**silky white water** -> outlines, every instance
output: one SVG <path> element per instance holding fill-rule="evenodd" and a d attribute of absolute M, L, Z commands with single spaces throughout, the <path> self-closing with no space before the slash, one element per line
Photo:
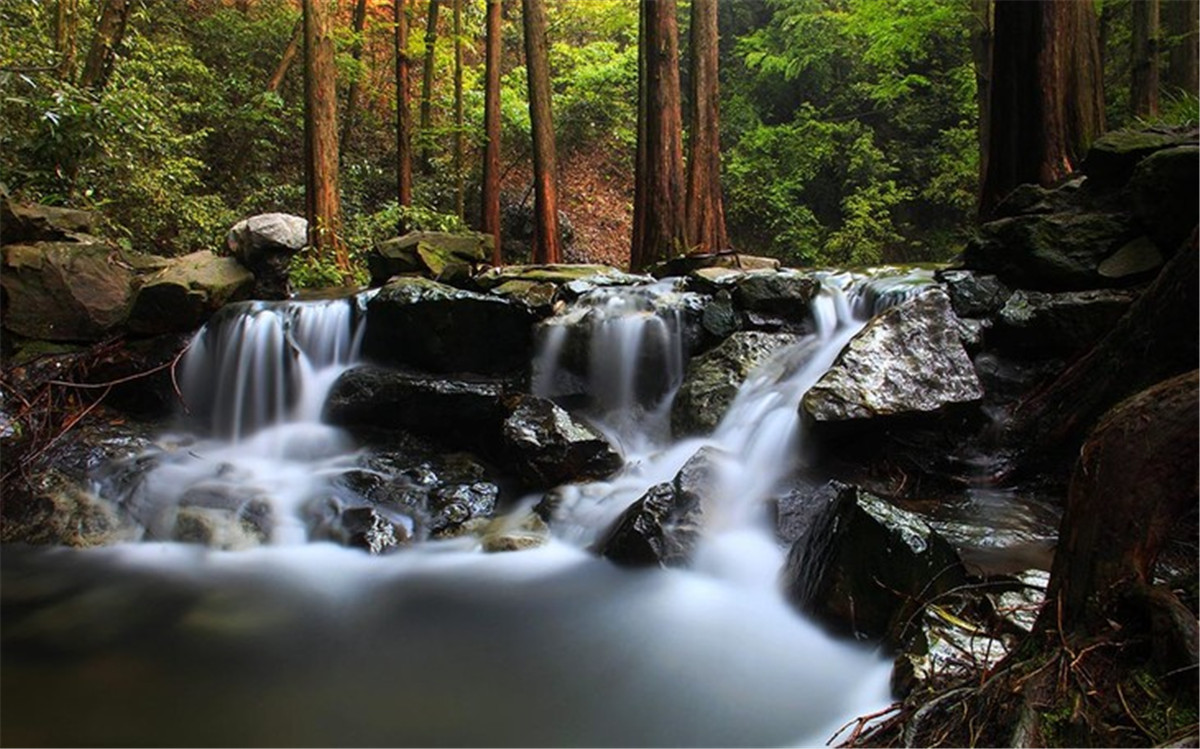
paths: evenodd
<path fill-rule="evenodd" d="M 204 488 L 270 500 L 277 520 L 268 547 L 222 553 L 177 543 L 145 542 L 85 552 L 37 554 L 5 549 L 4 716 L 14 743 L 560 746 L 821 746 L 845 721 L 887 705 L 890 664 L 869 649 L 825 636 L 782 598 L 777 581 L 785 554 L 762 520 L 762 502 L 801 464 L 800 399 L 872 313 L 904 296 L 910 286 L 829 274 L 812 308 L 813 331 L 753 372 L 713 435 L 676 442 L 669 437 L 668 406 L 685 368 L 683 297 L 667 282 L 631 290 L 600 289 L 548 325 L 534 368 L 534 392 L 552 396 L 565 380 L 579 380 L 591 398 L 583 412 L 623 449 L 627 464 L 611 480 L 561 487 L 564 513 L 547 547 L 515 553 L 483 555 L 471 539 L 424 543 L 385 557 L 308 540 L 297 512 L 357 460 L 357 447 L 344 432 L 319 422 L 320 404 L 334 377 L 355 362 L 359 301 L 257 305 L 226 312 L 192 342 L 184 382 L 198 436 L 184 432 L 164 438 L 158 461 L 126 502 L 165 524 L 182 495 Z M 583 550 L 609 522 L 652 485 L 669 480 L 699 448 L 720 450 L 722 470 L 705 506 L 705 534 L 690 569 L 628 571 Z M 589 372 L 575 375 L 560 366 L 573 326 L 589 326 Z M 64 704 L 82 720 L 54 720 Z"/>

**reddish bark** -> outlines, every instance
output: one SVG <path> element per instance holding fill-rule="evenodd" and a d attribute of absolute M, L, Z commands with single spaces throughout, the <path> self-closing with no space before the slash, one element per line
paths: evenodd
<path fill-rule="evenodd" d="M 304 0 L 306 179 L 306 216 L 308 221 L 309 243 L 321 255 L 330 255 L 346 280 L 351 278 L 348 252 L 340 237 L 341 225 L 338 174 L 338 145 L 334 53 L 332 30 L 332 4 L 326 0 Z"/>
<path fill-rule="evenodd" d="M 407 51 L 408 37 L 408 21 L 407 0 L 393 0 L 393 18 L 395 25 L 395 72 L 397 123 L 396 133 L 397 143 L 397 200 L 399 206 L 408 206 L 412 204 L 411 134 L 411 119 L 409 85 L 409 76 L 410 62 Z"/>
<path fill-rule="evenodd" d="M 297 22 L 291 38 L 282 55 L 279 63 L 268 82 L 266 91 L 277 92 L 285 76 L 296 56 L 303 40 L 304 25 L 302 17 Z"/>
<path fill-rule="evenodd" d="M 691 244 L 690 250 L 706 253 L 718 252 L 729 247 L 724 218 L 720 174 L 718 51 L 718 33 L 717 0 L 692 0 L 690 40 L 691 52 L 691 92 L 689 111 L 689 141 L 687 171 L 686 216 L 687 235 Z"/>
<path fill-rule="evenodd" d="M 494 244 L 492 263 L 496 266 L 502 265 L 500 218 L 500 144 L 501 124 L 500 99 L 501 35 L 502 9 L 501 0 L 487 0 L 485 55 L 485 99 L 484 112 L 486 139 L 483 167 L 482 192 L 482 232 L 492 235 Z"/>
<path fill-rule="evenodd" d="M 534 163 L 535 209 L 533 259 L 535 263 L 561 263 L 561 253 L 558 227 L 556 178 L 557 168 L 550 98 L 551 94 L 546 37 L 546 19 L 542 0 L 523 0 L 524 31 Z"/>

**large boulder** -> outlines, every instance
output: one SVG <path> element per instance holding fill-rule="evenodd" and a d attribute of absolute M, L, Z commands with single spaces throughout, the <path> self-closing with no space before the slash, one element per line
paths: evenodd
<path fill-rule="evenodd" d="M 231 255 L 252 271 L 257 282 L 252 296 L 259 299 L 283 299 L 289 296 L 288 270 L 292 257 L 307 245 L 307 222 L 304 218 L 284 213 L 267 213 L 253 216 L 238 222 L 227 232 L 226 243 Z"/>
<path fill-rule="evenodd" d="M 524 304 L 490 295 L 463 291 L 425 278 L 409 277 L 396 279 L 380 290 L 369 302 L 362 351 L 369 360 L 388 365 L 410 365 L 430 372 L 443 373 L 469 372 L 483 374 L 510 372 L 524 368 L 530 360 L 536 314 Z"/>
<path fill-rule="evenodd" d="M 748 312 L 768 314 L 795 321 L 805 319 L 809 314 L 810 304 L 820 287 L 819 282 L 812 276 L 790 271 L 758 271 L 746 274 L 732 283 L 732 295 L 734 303 Z"/>
<path fill-rule="evenodd" d="M 128 326 L 132 332 L 143 334 L 190 331 L 195 330 L 226 303 L 249 299 L 255 283 L 254 275 L 234 258 L 216 256 L 210 251 L 202 250 L 182 257 L 171 259 L 165 267 L 142 280 L 138 287 L 129 317 Z"/>
<path fill-rule="evenodd" d="M 717 346 L 691 360 L 686 374 L 672 404 L 671 417 L 672 429 L 676 437 L 711 432 L 719 424 L 746 378 L 776 351 L 797 341 L 798 337 L 791 334 L 747 331 L 734 333 Z"/>
<path fill-rule="evenodd" d="M 88 211 L 36 204 L 24 204 L 15 202 L 5 193 L 0 199 L 0 244 L 11 244 L 44 241 L 80 241 L 89 239 L 86 235 L 95 234 L 99 225 L 99 215 Z"/>
<path fill-rule="evenodd" d="M 1107 133 L 1093 142 L 1082 165 L 1082 170 L 1092 182 L 1105 187 L 1119 187 L 1127 183 L 1142 160 L 1159 151 L 1179 146 L 1197 144 L 1198 132 L 1193 129 L 1164 129 L 1118 130 Z M 1190 208 L 1194 213 L 1194 201 Z"/>
<path fill-rule="evenodd" d="M 552 402 L 544 399 L 523 396 L 503 424 L 504 451 L 510 456 L 510 464 L 527 484 L 538 486 L 554 486 L 569 481 L 607 478 L 623 464 L 621 455 L 602 434 Z"/>
<path fill-rule="evenodd" d="M 999 311 L 1012 293 L 995 275 L 980 273 L 962 269 L 948 269 L 937 272 L 936 277 L 944 286 L 949 294 L 954 311 L 958 316 L 967 318 L 988 317 Z"/>
<path fill-rule="evenodd" d="M 22 336 L 54 341 L 94 341 L 110 336 L 126 321 L 131 305 L 134 270 L 113 247 L 97 240 L 78 242 L 46 242 L 6 245 L 2 248 L 3 268 L 0 278 L 4 302 L 3 326 L 7 330 Z"/>
<path fill-rule="evenodd" d="M 766 270 L 777 270 L 782 266 L 778 259 L 726 251 L 716 253 L 694 254 L 677 257 L 661 262 L 650 269 L 651 274 L 659 278 L 689 275 L 693 271 L 704 268 L 727 268 L 743 271 Z"/>
<path fill-rule="evenodd" d="M 817 422 L 839 422 L 894 415 L 932 412 L 951 404 L 975 401 L 983 396 L 979 380 L 960 338 L 958 321 L 943 290 L 932 287 L 907 302 L 889 309 L 872 319 L 849 343 L 826 374 L 805 394 L 802 409 Z"/>
<path fill-rule="evenodd" d="M 952 546 L 918 516 L 853 486 L 836 484 L 812 497 L 817 506 L 809 511 L 808 523 L 791 547 L 783 575 L 788 597 L 801 609 L 839 633 L 875 639 L 883 638 L 893 647 L 907 638 L 906 626 L 926 602 L 965 581 L 967 574 Z"/>
<path fill-rule="evenodd" d="M 1200 202 L 1200 150 L 1193 139 L 1192 144 L 1157 151 L 1139 162 L 1129 183 L 1135 215 L 1165 253 L 1173 253 L 1187 240 L 1197 223 L 1197 206 Z"/>
<path fill-rule="evenodd" d="M 486 262 L 492 257 L 493 235 L 471 232 L 458 233 L 436 232 L 412 232 L 376 244 L 366 256 L 372 286 L 385 285 L 393 276 L 417 274 L 445 281 L 464 280 L 472 274 L 476 266 Z"/>
<path fill-rule="evenodd" d="M 1011 295 L 997 317 L 989 339 L 1002 348 L 1027 355 L 1060 357 L 1069 358 L 1087 349 L 1108 332 L 1128 309 L 1136 297 L 1133 292 L 1124 290 L 1100 289 L 1088 291 L 1051 293 L 1019 290 Z"/>

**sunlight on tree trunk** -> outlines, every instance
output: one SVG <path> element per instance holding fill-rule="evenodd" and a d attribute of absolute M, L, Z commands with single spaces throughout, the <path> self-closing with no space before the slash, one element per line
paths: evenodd
<path fill-rule="evenodd" d="M 106 0 L 101 11 L 94 36 L 80 81 L 81 88 L 98 90 L 104 88 L 113 68 L 116 48 L 121 44 L 131 9 L 131 3 L 127 0 Z"/>
<path fill-rule="evenodd" d="M 523 0 L 524 31 L 534 163 L 535 207 L 533 259 L 535 263 L 561 263 L 561 253 L 557 213 L 557 196 L 556 183 L 557 169 L 551 103 L 551 89 L 549 75 L 545 11 L 541 0 Z"/>
<path fill-rule="evenodd" d="M 304 0 L 306 180 L 306 215 L 308 222 L 309 243 L 322 257 L 331 257 L 347 282 L 351 279 L 348 253 L 340 237 L 341 225 L 338 173 L 338 152 L 334 49 L 332 30 L 332 4 L 326 0 Z"/>
<path fill-rule="evenodd" d="M 78 14 L 78 0 L 58 0 L 56 9 L 55 48 L 59 55 L 57 74 L 59 80 L 69 82 L 74 74 L 77 46 Z"/>

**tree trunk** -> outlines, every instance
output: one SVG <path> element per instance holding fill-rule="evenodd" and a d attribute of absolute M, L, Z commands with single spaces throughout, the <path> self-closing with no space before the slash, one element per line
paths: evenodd
<path fill-rule="evenodd" d="M 487 0 L 485 55 L 485 98 L 484 111 L 486 142 L 483 162 L 482 195 L 482 232 L 492 235 L 494 244 L 492 263 L 496 266 L 502 265 L 500 218 L 500 148 L 501 126 L 500 98 L 501 36 L 502 9 L 501 0 Z"/>
<path fill-rule="evenodd" d="M 112 71 L 116 49 L 122 41 L 131 8 L 130 0 L 106 0 L 103 5 L 94 36 L 80 80 L 80 88 L 99 90 L 105 86 Z"/>
<path fill-rule="evenodd" d="M 718 42 L 717 0 L 692 0 L 690 40 L 691 50 L 691 91 L 689 111 L 689 157 L 687 166 L 686 217 L 687 233 L 694 251 L 712 253 L 726 249 L 729 245 L 725 225 L 720 177 Z"/>
<path fill-rule="evenodd" d="M 408 24 L 407 0 L 393 0 L 393 17 L 395 25 L 395 74 L 397 125 L 396 129 L 397 147 L 397 200 L 399 206 L 410 206 L 412 202 L 411 137 L 411 117 L 409 87 Z M 401 226 L 397 228 L 402 234 L 406 227 Z"/>
<path fill-rule="evenodd" d="M 422 173 L 429 175 L 432 171 L 430 147 L 430 132 L 432 125 L 432 97 L 435 51 L 437 36 L 438 0 L 429 0 L 425 41 L 425 51 L 420 109 L 420 121 L 419 125 L 421 133 L 419 159 Z"/>
<path fill-rule="evenodd" d="M 77 47 L 78 11 L 78 0 L 58 0 L 56 11 L 55 42 L 55 48 L 59 55 L 59 63 L 57 69 L 57 76 L 59 80 L 68 82 L 72 79 L 75 66 Z"/>
<path fill-rule="evenodd" d="M 338 179 L 338 148 L 334 48 L 332 33 L 332 18 L 333 4 L 328 0 L 304 0 L 305 94 L 306 178 L 306 215 L 308 222 L 309 243 L 320 256 L 332 258 L 346 281 L 351 279 L 348 253 L 340 237 L 340 203 Z"/>
<path fill-rule="evenodd" d="M 987 162 L 990 139 L 989 137 L 991 118 L 989 111 L 993 52 L 993 0 L 972 0 L 974 26 L 971 35 L 972 56 L 976 83 L 976 98 L 978 113 L 979 172 L 980 186 L 987 169 Z"/>
<path fill-rule="evenodd" d="M 367 0 L 357 0 L 352 21 L 354 34 L 354 38 L 351 48 L 351 56 L 355 63 L 354 74 L 348 88 L 345 114 L 343 120 L 343 127 L 339 149 L 339 156 L 344 155 L 348 147 L 356 119 L 360 95 L 360 80 L 362 76 L 361 63 L 363 48 L 363 37 L 365 26 L 367 6 Z"/>
<path fill-rule="evenodd" d="M 635 219 L 630 264 L 631 270 L 642 270 L 654 262 L 675 256 L 686 249 L 685 198 L 681 135 L 682 122 L 678 60 L 678 34 L 673 0 L 642 0 L 640 8 L 640 37 L 642 48 L 638 58 L 645 64 L 639 66 L 639 137 L 635 186 Z"/>
<path fill-rule="evenodd" d="M 535 263 L 553 264 L 562 262 L 558 228 L 556 180 L 557 170 L 551 103 L 551 94 L 546 36 L 546 19 L 542 0 L 523 0 L 524 35 L 534 162 L 535 208 L 533 259 Z"/>
<path fill-rule="evenodd" d="M 1158 63 L 1159 29 L 1159 0 L 1139 0 L 1131 4 L 1132 14 L 1130 97 L 1131 114 L 1135 117 L 1152 117 L 1157 115 L 1159 106 L 1158 93 L 1159 84 Z"/>
<path fill-rule="evenodd" d="M 1055 0 L 1044 2 L 997 2 L 994 12 L 994 39 L 987 166 L 980 198 L 980 216 L 985 217 L 1016 186 L 1026 183 L 1051 185 L 1073 171 L 1084 157 L 1089 143 L 1104 130 L 1102 73 L 1095 11 L 1092 3 L 1069 0 Z"/>
<path fill-rule="evenodd" d="M 1164 23 L 1171 38 L 1165 83 L 1176 90 L 1185 92 L 1193 96 L 1200 94 L 1200 54 L 1200 0 L 1174 0 L 1165 5 Z"/>
<path fill-rule="evenodd" d="M 267 92 L 277 92 L 284 78 L 299 50 L 303 40 L 304 30 L 303 17 L 297 21 L 293 33 L 277 67 L 270 78 L 267 85 Z"/>
<path fill-rule="evenodd" d="M 461 0 L 453 0 L 454 66 L 454 89 L 455 129 L 453 139 L 453 160 L 456 182 L 456 213 L 460 219 L 465 219 L 464 142 L 463 61 L 463 50 L 461 20 Z"/>

